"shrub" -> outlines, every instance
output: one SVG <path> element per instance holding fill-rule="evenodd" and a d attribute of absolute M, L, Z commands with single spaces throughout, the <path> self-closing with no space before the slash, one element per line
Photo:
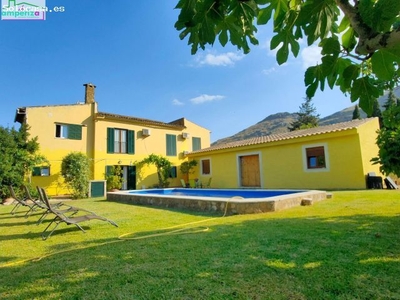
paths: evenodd
<path fill-rule="evenodd" d="M 90 174 L 90 168 L 89 161 L 88 157 L 84 154 L 79 152 L 70 152 L 67 156 L 63 158 L 61 168 L 61 173 L 64 178 L 66 184 L 72 191 L 72 196 L 75 198 L 87 198 L 88 194 Z"/>
<path fill-rule="evenodd" d="M 107 188 L 108 190 L 117 189 L 121 189 L 122 187 L 123 181 L 122 172 L 122 168 L 119 166 L 111 166 L 109 170 L 109 173 L 105 175 L 107 182 Z"/>

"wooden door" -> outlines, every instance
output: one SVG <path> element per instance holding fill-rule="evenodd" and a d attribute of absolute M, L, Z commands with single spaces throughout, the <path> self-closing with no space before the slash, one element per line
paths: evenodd
<path fill-rule="evenodd" d="M 241 186 L 244 187 L 261 187 L 260 172 L 259 155 L 255 154 L 257 155 L 240 156 L 240 174 Z"/>

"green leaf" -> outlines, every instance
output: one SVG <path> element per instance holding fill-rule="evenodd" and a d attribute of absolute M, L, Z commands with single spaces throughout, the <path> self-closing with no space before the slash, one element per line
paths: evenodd
<path fill-rule="evenodd" d="M 338 28 L 338 32 L 342 32 L 346 30 L 350 27 L 350 21 L 348 17 L 346 16 L 345 15 L 342 19 L 340 24 Z"/>
<path fill-rule="evenodd" d="M 391 28 L 394 22 L 398 19 L 400 10 L 400 0 L 378 0 L 375 4 L 374 8 L 375 18 L 374 17 L 375 25 L 372 27 L 378 31 L 389 31 Z"/>
<path fill-rule="evenodd" d="M 223 47 L 224 46 L 227 44 L 228 40 L 228 35 L 227 30 L 222 30 L 219 36 L 219 41 Z"/>
<path fill-rule="evenodd" d="M 381 49 L 374 53 L 371 59 L 372 69 L 376 76 L 381 80 L 388 81 L 392 80 L 396 72 L 395 63 L 400 64 L 400 47 L 393 49 Z"/>
<path fill-rule="evenodd" d="M 379 79 L 384 80 L 390 80 L 393 78 L 395 71 L 394 62 L 392 57 L 391 54 L 386 51 L 382 50 L 378 50 L 380 51 L 375 52 L 371 59 L 372 69 L 375 74 Z"/>
<path fill-rule="evenodd" d="M 288 58 L 289 52 L 287 45 L 283 45 L 277 52 L 277 54 L 276 56 L 278 64 L 281 65 L 286 62 Z"/>
<path fill-rule="evenodd" d="M 323 68 L 319 65 L 317 66 L 313 66 L 308 68 L 305 73 L 304 81 L 306 86 L 307 86 L 306 93 L 307 97 L 312 98 L 315 94 L 316 91 L 318 87 L 318 85 L 320 86 L 320 90 L 323 91 L 324 90 L 325 80 L 326 76 L 324 75 Z"/>
<path fill-rule="evenodd" d="M 373 106 L 373 102 L 380 96 L 380 89 L 375 86 L 371 81 L 371 77 L 365 76 L 355 80 L 352 86 L 351 91 L 351 101 L 353 102 L 359 100 L 359 105 L 368 115 L 372 113 Z"/>
<path fill-rule="evenodd" d="M 257 23 L 258 25 L 262 25 L 267 24 L 270 19 L 271 19 L 272 13 L 273 8 L 271 4 L 270 6 L 268 6 L 259 10 L 259 11 L 257 19 Z"/>
<path fill-rule="evenodd" d="M 330 37 L 331 38 L 326 38 L 321 41 L 319 45 L 323 48 L 322 49 L 321 54 L 325 55 L 328 54 L 332 54 L 335 56 L 339 56 L 339 55 L 341 51 L 340 44 L 338 40 L 336 38 Z"/>
<path fill-rule="evenodd" d="M 345 49 L 349 51 L 353 50 L 357 43 L 355 36 L 355 34 L 353 28 L 349 27 L 347 31 L 343 34 L 342 39 L 342 45 Z"/>

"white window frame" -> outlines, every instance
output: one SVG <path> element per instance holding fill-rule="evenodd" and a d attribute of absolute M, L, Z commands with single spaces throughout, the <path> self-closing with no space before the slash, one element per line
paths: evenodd
<path fill-rule="evenodd" d="M 56 124 L 56 138 L 68 139 L 68 125 L 64 124 Z M 61 127 L 60 128 L 60 136 L 57 136 L 57 126 Z"/>
<path fill-rule="evenodd" d="M 316 144 L 311 144 L 303 145 L 302 147 L 303 167 L 303 171 L 308 173 L 329 172 L 330 170 L 330 164 L 329 155 L 328 144 L 326 143 L 318 143 Z M 324 148 L 325 162 L 325 167 L 323 168 L 308 168 L 307 155 L 307 149 L 310 148 L 314 148 L 317 147 L 322 147 Z"/>

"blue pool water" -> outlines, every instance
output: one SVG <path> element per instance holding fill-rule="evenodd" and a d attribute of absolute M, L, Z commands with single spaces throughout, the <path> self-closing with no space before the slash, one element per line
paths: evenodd
<path fill-rule="evenodd" d="M 196 189 L 174 188 L 169 189 L 156 189 L 133 191 L 128 192 L 132 194 L 154 195 L 177 196 L 209 197 L 228 198 L 236 197 L 249 198 L 266 198 L 270 197 L 279 196 L 303 192 L 302 190 L 258 190 L 236 189 L 223 189 L 219 190 L 207 189 Z"/>

